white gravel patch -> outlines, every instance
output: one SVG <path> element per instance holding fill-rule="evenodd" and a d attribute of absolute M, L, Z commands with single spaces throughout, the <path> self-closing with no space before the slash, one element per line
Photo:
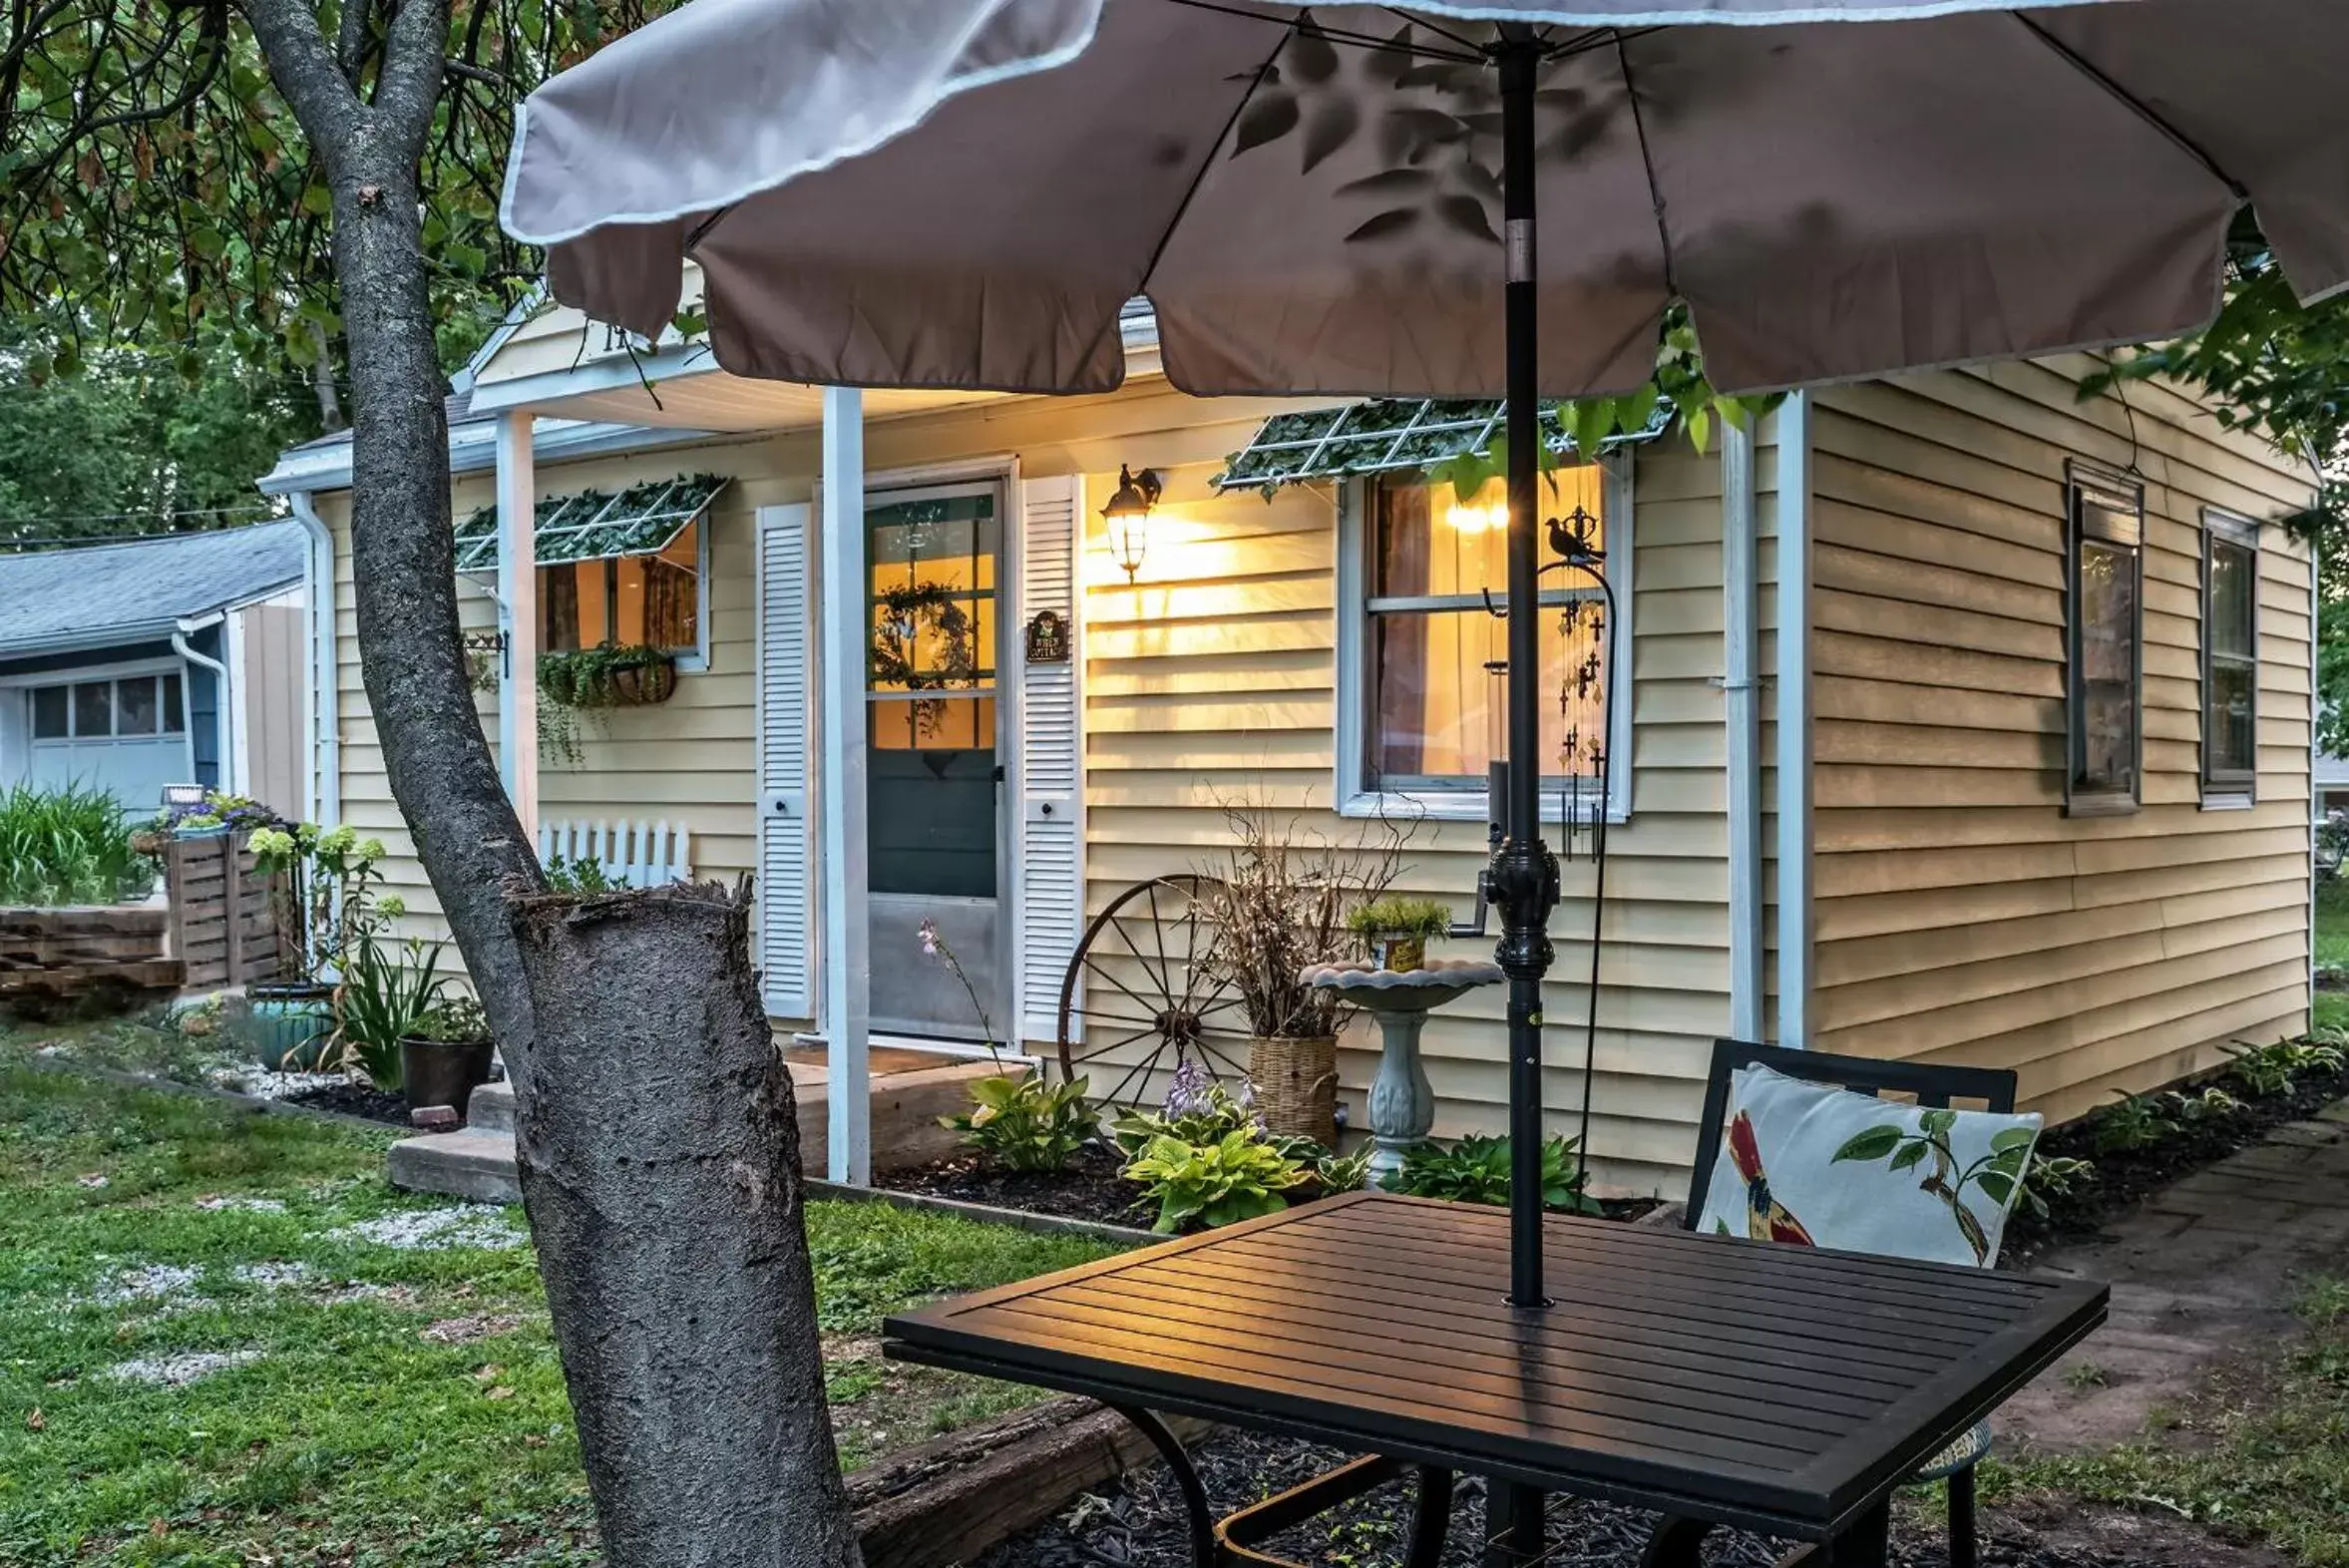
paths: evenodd
<path fill-rule="evenodd" d="M 96 1288 L 89 1299 L 101 1306 L 117 1306 L 168 1301 L 190 1295 L 199 1271 L 194 1267 L 162 1264 L 151 1264 L 123 1271 Z"/>
<path fill-rule="evenodd" d="M 527 1236 L 498 1205 L 466 1204 L 445 1208 L 392 1214 L 350 1225 L 328 1233 L 330 1239 L 362 1242 L 401 1251 L 460 1248 L 506 1249 L 525 1245 Z"/>
<path fill-rule="evenodd" d="M 304 1091 L 340 1084 L 347 1081 L 344 1074 L 311 1072 L 275 1072 L 250 1062 L 240 1062 L 215 1068 L 207 1074 L 213 1086 L 227 1089 L 256 1098 L 275 1100 Z"/>
<path fill-rule="evenodd" d="M 214 1212 L 283 1213 L 286 1208 L 285 1203 L 279 1199 L 250 1196 L 228 1195 L 200 1198 L 195 1205 L 199 1211 Z"/>
<path fill-rule="evenodd" d="M 256 1351 L 191 1353 L 157 1358 L 136 1359 L 116 1364 L 104 1370 L 99 1375 L 116 1380 L 135 1381 L 170 1387 L 181 1387 L 215 1372 L 261 1360 L 261 1353 Z"/>
<path fill-rule="evenodd" d="M 265 1262 L 237 1266 L 230 1271 L 232 1276 L 240 1282 L 268 1289 L 283 1289 L 303 1284 L 310 1278 L 310 1271 L 307 1266 L 297 1262 Z"/>

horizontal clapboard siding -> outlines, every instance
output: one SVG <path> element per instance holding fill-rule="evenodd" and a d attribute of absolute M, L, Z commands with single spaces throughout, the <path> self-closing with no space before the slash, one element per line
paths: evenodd
<path fill-rule="evenodd" d="M 2259 779 L 2254 809 L 2203 811 L 2199 786 L 2200 518 L 2205 506 L 2267 520 L 2304 505 L 2308 487 L 2279 459 L 2159 387 L 2081 405 L 2075 383 L 2090 362 L 2079 359 L 1920 376 L 1821 393 L 1814 428 L 1815 1045 L 1825 1050 L 2017 1068 L 2026 1100 L 2056 1117 L 2216 1064 L 2223 1043 L 2296 1032 L 2308 1009 L 2308 558 L 2274 529 L 2261 533 Z M 2144 809 L 2120 818 L 2068 819 L 2063 812 L 2066 748 L 2064 477 L 2068 456 L 2137 469 L 2146 476 Z"/>

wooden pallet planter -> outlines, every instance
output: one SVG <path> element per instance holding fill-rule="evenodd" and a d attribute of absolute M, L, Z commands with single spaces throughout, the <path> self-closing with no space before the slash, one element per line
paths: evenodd
<path fill-rule="evenodd" d="M 13 1010 L 39 1014 L 81 1004 L 126 1006 L 157 994 L 167 995 L 181 987 L 186 969 L 179 959 L 168 956 L 172 917 L 166 908 L 142 905 L 47 908 L 0 908 L 0 1004 Z"/>
<path fill-rule="evenodd" d="M 186 985 L 198 990 L 248 984 L 282 979 L 280 935 L 272 900 L 272 879 L 258 870 L 244 834 L 172 839 L 163 852 L 173 925 L 171 951 L 187 965 Z"/>

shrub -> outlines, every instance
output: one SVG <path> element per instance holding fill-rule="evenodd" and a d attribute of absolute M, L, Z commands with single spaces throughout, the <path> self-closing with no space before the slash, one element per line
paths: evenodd
<path fill-rule="evenodd" d="M 600 862 L 590 857 L 568 858 L 558 855 L 548 859 L 545 869 L 549 890 L 555 894 L 591 895 L 625 890 L 628 885 L 625 880 L 608 876 Z"/>
<path fill-rule="evenodd" d="M 1283 1210 L 1288 1206 L 1287 1193 L 1311 1179 L 1308 1171 L 1250 1132 L 1236 1130 L 1213 1142 L 1195 1144 L 1171 1135 L 1154 1136 L 1125 1170 L 1125 1177 L 1140 1184 L 1160 1209 L 1154 1230 L 1173 1235 L 1194 1223 L 1212 1228 Z"/>
<path fill-rule="evenodd" d="M 143 899 L 153 890 L 156 874 L 154 862 L 133 847 L 133 827 L 121 804 L 109 793 L 75 783 L 52 789 L 19 784 L 0 794 L 0 903 L 23 905 L 109 904 Z"/>
<path fill-rule="evenodd" d="M 1386 1190 L 1413 1196 L 1492 1205 L 1507 1205 L 1512 1192 L 1511 1143 L 1507 1137 L 1467 1135 L 1448 1148 L 1430 1142 L 1405 1151 L 1403 1167 L 1386 1178 Z M 1599 1204 L 1587 1195 L 1587 1174 L 1581 1162 L 1576 1140 L 1560 1137 L 1548 1140 L 1542 1147 L 1542 1201 L 1546 1210 L 1591 1214 L 1601 1213 Z"/>
<path fill-rule="evenodd" d="M 979 1080 L 973 1087 L 974 1109 L 967 1113 L 939 1118 L 941 1125 L 961 1132 L 967 1142 L 990 1162 L 1010 1171 L 1052 1173 L 1065 1170 L 1080 1150 L 1097 1134 L 1097 1121 L 1086 1100 L 1088 1080 L 1080 1078 L 1054 1086 L 1043 1083 L 1038 1075 L 1021 1078 L 1005 1075 Z"/>

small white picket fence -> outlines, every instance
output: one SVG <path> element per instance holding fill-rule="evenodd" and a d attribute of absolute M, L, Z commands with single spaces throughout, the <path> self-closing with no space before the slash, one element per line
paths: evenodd
<path fill-rule="evenodd" d="M 598 863 L 605 878 L 632 888 L 649 888 L 689 879 L 688 836 L 683 828 L 666 822 L 594 822 L 557 820 L 541 822 L 537 847 L 543 866 L 557 860 Z"/>

